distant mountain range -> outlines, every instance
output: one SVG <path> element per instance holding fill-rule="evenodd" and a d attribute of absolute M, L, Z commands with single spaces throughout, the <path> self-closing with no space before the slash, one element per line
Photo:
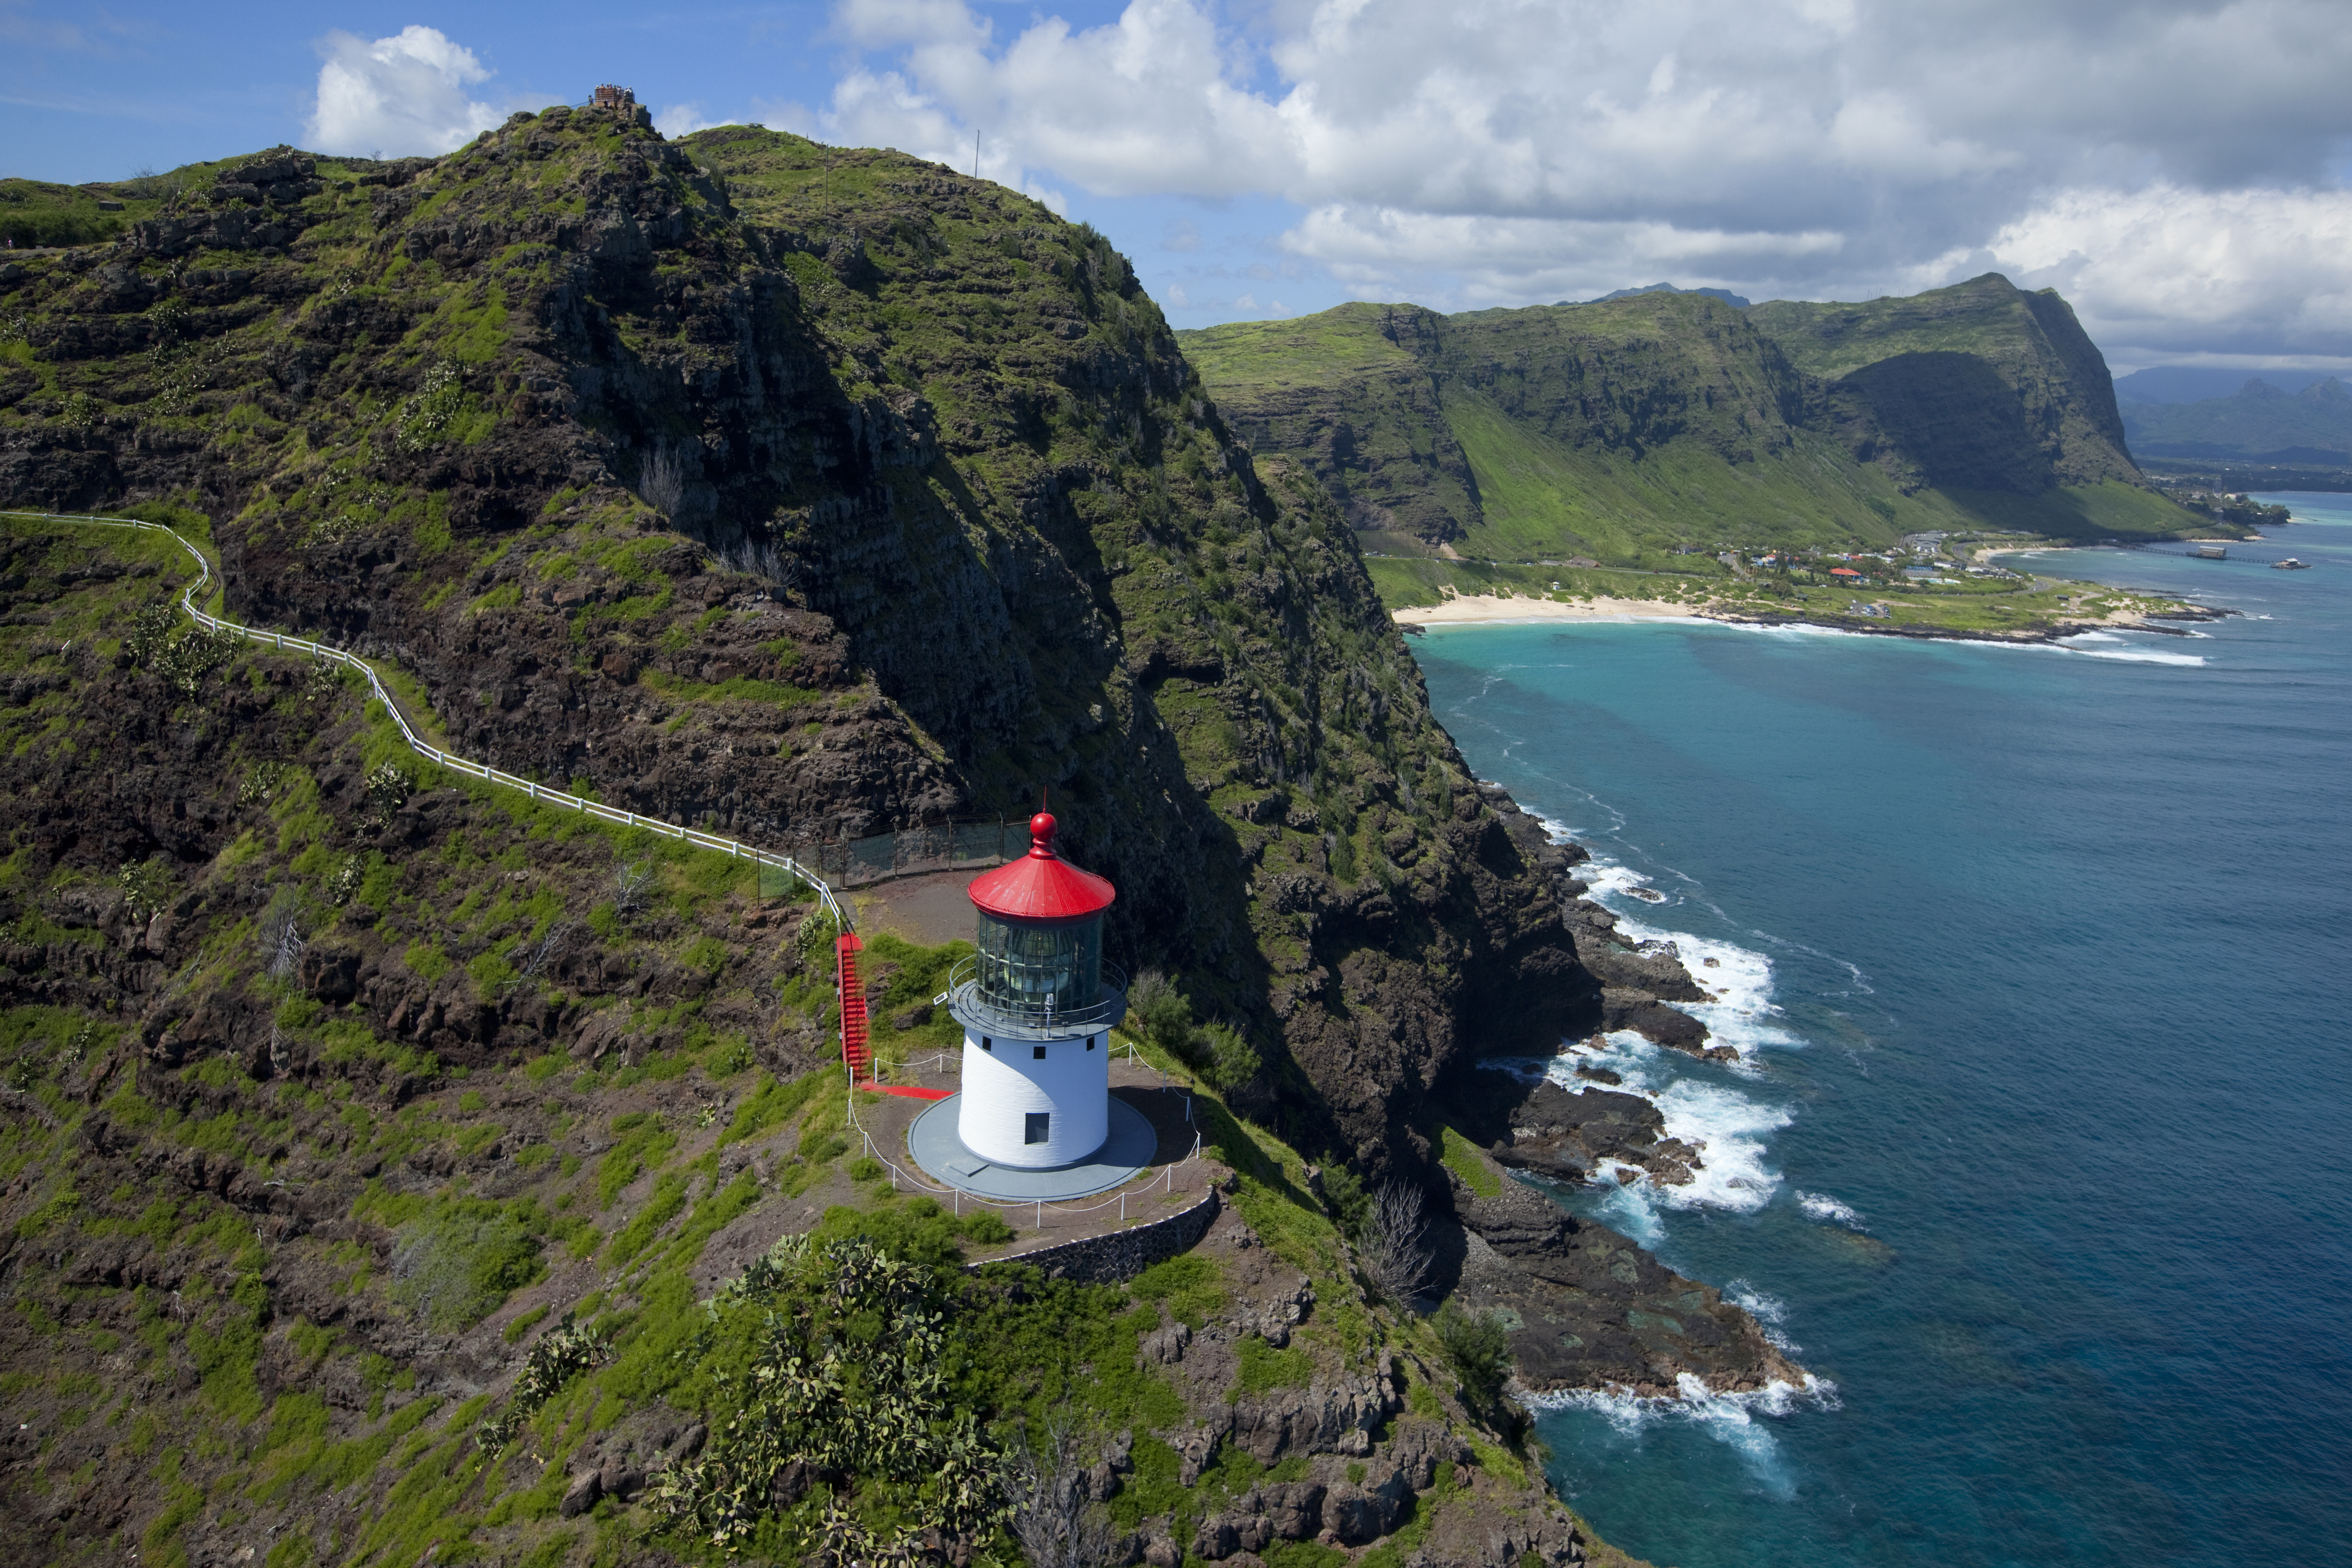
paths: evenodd
<path fill-rule="evenodd" d="M 2132 451 L 2149 458 L 2199 460 L 2241 459 L 2276 464 L 2352 465 L 2352 393 L 2338 378 L 2319 379 L 2294 393 L 2260 377 L 2248 380 L 2232 395 L 2184 403 L 2122 402 L 2120 409 Z"/>
<path fill-rule="evenodd" d="M 1670 283 L 1661 282 L 1646 286 L 1618 289 L 1584 303 L 1601 303 L 1654 293 L 1686 293 L 1705 296 L 1721 300 L 1736 309 L 1748 309 L 1752 301 L 1725 289 L 1713 288 L 1682 289 Z M 1572 301 L 1559 301 L 1564 305 Z"/>
<path fill-rule="evenodd" d="M 1678 552 L 1738 545 L 1885 544 L 1903 532 L 2000 525 L 2081 538 L 2168 535 L 2197 521 L 2147 488 L 2128 453 L 2106 365 L 2063 299 L 1990 275 L 1919 296 L 1842 305 L 1770 301 L 1741 310 L 1711 293 L 1662 287 L 1582 304 L 1444 314 L 1413 305 L 1359 303 L 1290 321 L 1234 323 L 1178 334 L 1220 409 L 1263 458 L 1288 457 L 1309 469 L 1345 508 L 1366 550 L 1391 555 L 1453 554 L 1517 561 L 1586 556 L 1616 567 L 1672 566 Z"/>
<path fill-rule="evenodd" d="M 2250 376 L 2258 377 L 2293 395 L 2328 377 L 2327 372 L 2269 367 L 2224 369 L 2201 366 L 2162 365 L 2147 368 L 2113 379 L 2118 402 L 2160 404 L 2189 403 L 2229 396 L 2238 391 Z"/>

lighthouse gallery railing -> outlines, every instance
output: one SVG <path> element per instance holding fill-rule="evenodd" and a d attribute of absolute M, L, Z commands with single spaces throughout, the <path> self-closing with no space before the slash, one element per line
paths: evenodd
<path fill-rule="evenodd" d="M 1004 1003 L 986 995 L 981 986 L 980 967 L 983 955 L 972 954 L 958 960 L 950 969 L 946 998 L 960 1011 L 984 1021 L 1001 1022 L 1010 1029 L 1069 1027 L 1075 1029 L 1116 1023 L 1125 1011 L 1127 977 L 1123 970 L 1107 959 L 1101 962 L 1102 984 L 1095 1004 L 1073 1008 Z"/>

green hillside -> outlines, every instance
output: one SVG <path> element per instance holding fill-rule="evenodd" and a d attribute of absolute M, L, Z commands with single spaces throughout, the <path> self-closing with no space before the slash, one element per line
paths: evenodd
<path fill-rule="evenodd" d="M 1339 500 L 1368 552 L 1538 562 L 1587 557 L 1609 566 L 1709 574 L 1721 548 L 1884 546 L 1906 531 L 1990 528 L 2071 537 L 2167 536 L 2199 521 L 2143 486 L 2127 456 L 2104 363 L 2054 293 L 2029 294 L 1991 275 L 1909 300 L 1851 306 L 1768 303 L 1744 312 L 1700 295 L 1653 293 L 1591 303 L 1444 315 L 1409 305 L 1353 304 L 1291 321 L 1240 323 L 1180 334 L 1187 354 L 1225 414 L 1259 450 L 1298 457 Z"/>
<path fill-rule="evenodd" d="M 152 216 L 171 191 L 164 177 L 109 184 L 70 185 L 17 178 L 0 179 L 0 234 L 13 249 L 81 245 L 111 238 L 129 224 Z"/>
<path fill-rule="evenodd" d="M 730 126 L 670 142 L 634 107 L 522 112 L 446 158 L 377 164 L 276 149 L 199 171 L 106 241 L 16 251 L 0 268 L 0 507 L 167 519 L 208 555 L 215 609 L 353 648 L 438 744 L 534 784 L 494 792 L 413 755 L 336 668 L 188 626 L 164 542 L 22 515 L 0 527 L 0 1215 L 14 1307 L 0 1316 L 0 1430 L 19 1433 L 6 1503 L 29 1562 L 654 1565 L 829 1560 L 1012 1568 L 1026 1463 L 1085 1465 L 1094 1562 L 1175 1561 L 1248 1530 L 1276 1562 L 1371 1560 L 1472 1562 L 1507 1520 L 1513 1563 L 1586 1560 L 1502 1386 L 1513 1357 L 1540 1353 L 1561 1388 L 1703 1375 L 1726 1389 L 1795 1375 L 1740 1308 L 1490 1171 L 1462 1190 L 1436 1106 L 1461 1088 L 1498 1103 L 1478 1059 L 1668 1010 L 1585 969 L 1565 915 L 1572 854 L 1464 765 L 1336 508 L 1305 468 L 1236 440 L 1123 256 L 1025 196 L 904 155 Z M 1129 972 L 1171 1142 L 1217 1162 L 1222 1227 L 1159 1274 L 1085 1285 L 1030 1268 L 968 1275 L 1007 1235 L 899 1188 L 844 1114 L 830 924 L 730 857 L 551 809 L 558 792 L 813 858 L 972 816 L 1026 816 L 1047 787 L 1067 854 L 1117 883 L 1104 947 Z M 1513 1247 L 1511 1324 L 1412 1310 L 1464 1290 L 1461 1270 L 1362 1285 L 1367 1191 L 1418 1192 L 1456 1261 L 1490 1233 Z M 864 976 L 882 1060 L 935 1055 L 959 1035 L 932 1002 L 958 948 L 888 942 L 877 921 Z"/>

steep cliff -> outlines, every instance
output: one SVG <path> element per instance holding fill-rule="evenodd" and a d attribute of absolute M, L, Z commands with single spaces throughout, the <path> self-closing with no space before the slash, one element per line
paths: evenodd
<path fill-rule="evenodd" d="M 383 652 L 414 673 L 453 740 L 488 760 L 665 816 L 773 836 L 873 831 L 971 812 L 1024 812 L 1048 785 L 1076 857 L 1119 881 L 1114 952 L 1178 972 L 1202 1009 L 1239 1027 L 1263 1063 L 1235 1091 L 1308 1140 L 1372 1163 L 1418 1160 L 1417 1098 L 1479 1049 L 1539 1044 L 1595 1014 L 1599 995 L 1559 922 L 1559 851 L 1472 787 L 1365 575 L 1345 521 L 1303 468 L 1252 458 L 1232 436 L 1128 265 L 1098 237 L 1013 194 L 895 153 L 834 150 L 776 132 L 730 127 L 671 145 L 611 110 L 519 117 L 438 163 L 336 163 L 285 150 L 203 171 L 110 249 L 37 253 L 5 274 L 10 392 L 0 416 L 0 497 L 65 508 L 167 500 L 212 515 L 232 611 Z"/>
<path fill-rule="evenodd" d="M 1528 560 L 1588 555 L 1611 565 L 1692 571 L 1689 552 L 1733 546 L 1879 545 L 1906 531 L 1993 524 L 2071 532 L 2167 532 L 2191 525 L 2174 507 L 2142 489 L 2124 448 L 2104 363 L 2063 301 L 1990 277 L 1953 289 L 1864 306 L 1759 305 L 1746 310 L 1698 294 L 1647 293 L 1581 304 L 1442 315 L 1412 306 L 1350 305 L 1298 321 L 1237 324 L 1183 334 L 1186 350 L 1227 416 L 1260 453 L 1295 455 L 1343 500 L 1369 550 Z"/>
<path fill-rule="evenodd" d="M 2055 289 L 2024 292 L 1996 272 L 1915 296 L 1852 304 L 1769 301 L 1752 307 L 1748 315 L 1800 368 L 1829 381 L 1846 413 L 1884 438 L 1858 431 L 1856 449 L 1912 484 L 2039 496 L 2055 487 L 2138 482 L 2105 361 Z"/>

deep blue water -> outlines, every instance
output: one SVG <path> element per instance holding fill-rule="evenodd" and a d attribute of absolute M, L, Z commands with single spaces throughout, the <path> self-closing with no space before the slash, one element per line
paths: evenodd
<path fill-rule="evenodd" d="M 1672 938 L 1725 1000 L 1697 1011 L 1760 1066 L 1711 1068 L 1619 1037 L 1607 1058 L 1661 1100 L 1673 1131 L 1709 1141 L 1703 1181 L 1682 1192 L 1581 1192 L 1565 1200 L 1643 1237 L 1671 1265 L 1748 1301 L 1825 1386 L 1768 1399 L 1576 1403 L 1541 1416 L 1556 1482 L 1616 1545 L 1679 1568 L 1868 1564 L 2332 1564 L 2352 1554 L 2352 497 L 2284 496 L 2302 521 L 2216 564 L 2148 551 L 2072 551 L 2034 557 L 2042 571 L 2182 592 L 2243 613 L 2188 638 L 2131 634 L 2049 651 L 1675 624 L 1436 628 L 1415 644 L 1439 712 L 1474 767 L 1596 851 L 1605 900 L 1647 933 Z M 2266 569 L 2289 552 L 2318 564 L 2303 574 Z"/>

